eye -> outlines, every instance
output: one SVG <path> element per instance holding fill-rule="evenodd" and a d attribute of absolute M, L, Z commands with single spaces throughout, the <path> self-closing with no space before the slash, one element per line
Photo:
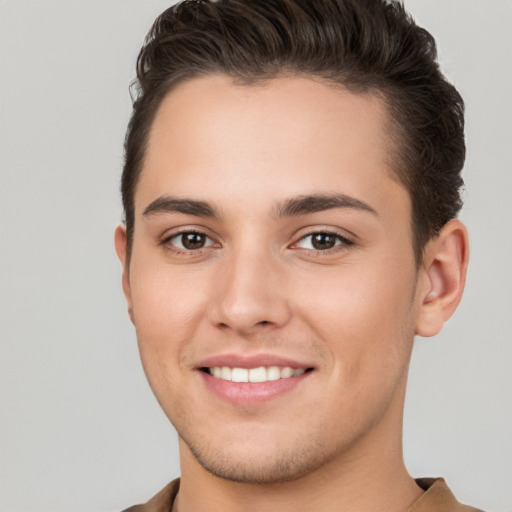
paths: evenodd
<path fill-rule="evenodd" d="M 185 231 L 173 235 L 164 240 L 164 244 L 170 245 L 173 249 L 177 249 L 183 251 L 190 251 L 199 250 L 214 245 L 214 241 L 205 234 L 200 232 L 192 231 Z"/>
<path fill-rule="evenodd" d="M 353 245 L 353 242 L 343 236 L 329 232 L 315 232 L 307 235 L 301 238 L 294 246 L 297 247 L 308 250 L 321 251 L 328 251 L 342 245 L 347 246 Z"/>

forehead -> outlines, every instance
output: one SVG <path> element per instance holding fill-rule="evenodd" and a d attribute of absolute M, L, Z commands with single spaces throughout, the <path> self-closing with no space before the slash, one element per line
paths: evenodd
<path fill-rule="evenodd" d="M 189 196 L 193 193 L 227 204 L 244 195 L 278 200 L 284 195 L 291 196 L 319 192 L 340 192 L 354 196 L 380 194 L 383 201 L 390 186 L 402 188 L 393 177 L 389 164 L 392 147 L 387 132 L 387 112 L 383 103 L 373 95 L 357 94 L 307 78 L 278 78 L 252 85 L 238 85 L 226 76 L 201 77 L 181 84 L 165 97 L 158 110 L 151 128 L 145 160 L 135 199 L 136 213 L 162 194 Z"/>

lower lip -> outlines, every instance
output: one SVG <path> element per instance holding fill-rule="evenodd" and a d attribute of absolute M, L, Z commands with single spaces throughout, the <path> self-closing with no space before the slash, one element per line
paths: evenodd
<path fill-rule="evenodd" d="M 233 404 L 241 406 L 248 406 L 261 404 L 276 398 L 294 389 L 310 376 L 312 372 L 306 372 L 298 376 L 259 383 L 241 383 L 224 380 L 213 376 L 206 372 L 200 371 L 201 376 L 209 390 L 222 399 Z"/>

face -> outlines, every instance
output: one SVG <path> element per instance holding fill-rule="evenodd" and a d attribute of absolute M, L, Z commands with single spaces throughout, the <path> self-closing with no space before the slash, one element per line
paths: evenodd
<path fill-rule="evenodd" d="M 153 391 L 180 436 L 182 463 L 192 459 L 214 474 L 237 481 L 266 482 L 293 479 L 364 452 L 399 440 L 405 382 L 418 308 L 417 278 L 411 234 L 411 207 L 408 193 L 389 171 L 390 149 L 386 134 L 386 113 L 378 98 L 356 95 L 304 78 L 279 78 L 254 86 L 235 85 L 226 77 L 197 78 L 174 89 L 163 102 L 152 125 L 144 166 L 135 196 L 135 226 L 130 268 L 125 268 L 124 285 L 137 335 L 144 368 Z M 123 260 L 123 233 L 118 234 L 118 249 Z"/>

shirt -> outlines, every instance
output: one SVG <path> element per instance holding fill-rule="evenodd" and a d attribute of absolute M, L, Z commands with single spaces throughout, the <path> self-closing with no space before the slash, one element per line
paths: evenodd
<path fill-rule="evenodd" d="M 482 512 L 481 510 L 468 506 L 459 503 L 454 496 L 448 487 L 443 478 L 422 478 L 416 480 L 417 485 L 426 491 L 412 506 L 408 512 Z M 179 478 L 169 484 L 145 504 L 131 507 L 122 512 L 170 512 L 179 489 Z"/>

